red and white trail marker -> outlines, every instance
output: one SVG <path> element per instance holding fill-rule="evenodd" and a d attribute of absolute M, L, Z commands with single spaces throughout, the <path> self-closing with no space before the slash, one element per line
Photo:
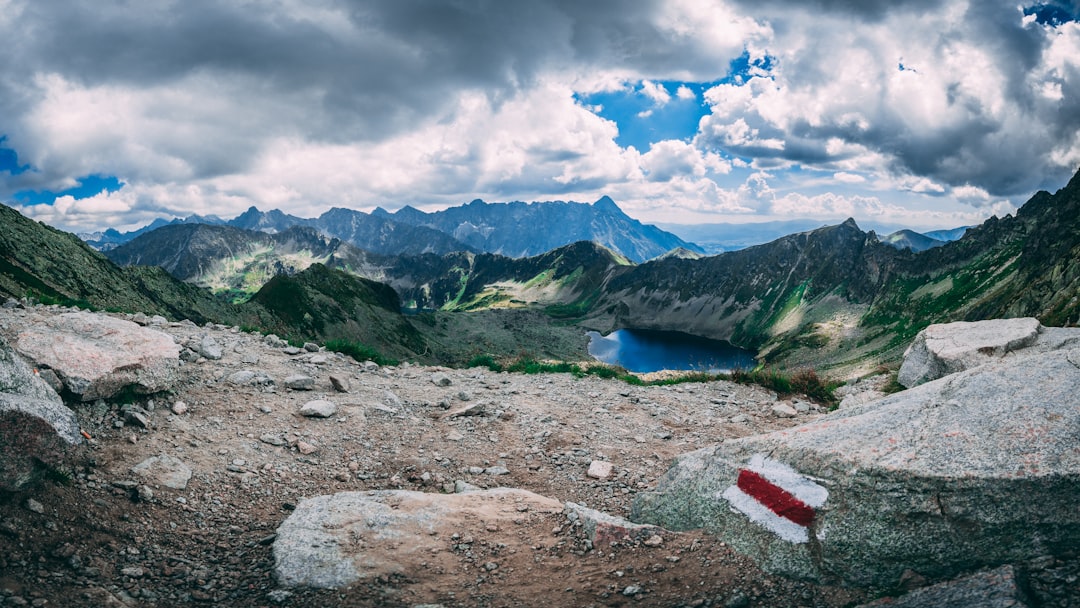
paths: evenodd
<path fill-rule="evenodd" d="M 826 489 L 787 465 L 756 453 L 739 472 L 737 483 L 716 496 L 728 501 L 735 510 L 744 514 L 752 521 L 771 531 L 786 541 L 794 543 L 804 543 L 809 541 L 809 529 L 816 515 L 816 510 L 824 505 L 829 494 Z"/>

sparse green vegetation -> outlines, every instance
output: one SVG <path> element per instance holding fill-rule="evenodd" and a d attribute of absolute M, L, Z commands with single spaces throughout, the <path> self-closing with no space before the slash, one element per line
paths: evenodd
<path fill-rule="evenodd" d="M 83 299 L 77 299 L 47 294 L 34 290 L 28 290 L 25 295 L 26 298 L 46 306 L 55 305 L 65 307 L 76 307 L 84 310 L 95 311 L 99 309 Z"/>
<path fill-rule="evenodd" d="M 830 406 L 834 406 L 839 402 L 834 393 L 841 383 L 824 380 L 812 369 L 799 370 L 792 373 L 783 372 L 775 369 L 759 369 L 751 371 L 734 370 L 728 377 L 731 381 L 746 384 L 755 384 L 776 391 L 781 397 L 796 394 L 802 394 L 815 401 Z"/>
<path fill-rule="evenodd" d="M 754 384 L 775 391 L 781 396 L 799 394 L 832 408 L 839 402 L 834 392 L 842 383 L 822 379 L 813 369 L 804 369 L 789 373 L 773 369 L 762 369 L 751 371 L 735 370 L 729 373 L 713 373 L 690 371 L 678 375 L 652 380 L 646 380 L 622 368 L 605 365 L 583 365 L 561 361 L 539 361 L 524 354 L 506 365 L 500 364 L 491 354 L 479 354 L 472 357 L 466 367 L 485 367 L 494 372 L 504 371 L 525 374 L 568 373 L 580 378 L 590 376 L 608 379 L 617 379 L 636 386 L 666 386 L 687 383 L 704 383 L 723 380 L 746 384 Z"/>
<path fill-rule="evenodd" d="M 395 359 L 390 358 L 383 355 L 373 348 L 355 341 L 345 340 L 330 340 L 325 343 L 326 349 L 334 352 L 338 352 L 349 356 L 358 361 L 372 361 L 379 365 L 386 366 L 396 366 L 400 362 Z"/>
<path fill-rule="evenodd" d="M 492 355 L 488 354 L 478 354 L 470 359 L 465 368 L 485 367 L 494 372 L 498 372 L 503 371 L 503 366 L 498 363 Z"/>

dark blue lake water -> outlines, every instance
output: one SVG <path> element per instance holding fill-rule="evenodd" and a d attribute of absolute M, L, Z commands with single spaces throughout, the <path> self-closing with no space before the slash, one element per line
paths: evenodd
<path fill-rule="evenodd" d="M 694 370 L 712 372 L 729 371 L 733 369 L 752 369 L 756 364 L 753 352 L 736 347 L 727 342 L 709 339 L 678 332 L 649 330 L 623 329 L 604 336 L 592 330 L 586 334 L 589 338 L 588 351 L 593 357 L 605 363 L 621 366 L 630 371 L 642 373 L 663 370 Z"/>

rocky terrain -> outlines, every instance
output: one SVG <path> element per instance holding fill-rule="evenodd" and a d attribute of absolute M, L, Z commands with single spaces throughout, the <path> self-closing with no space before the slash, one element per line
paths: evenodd
<path fill-rule="evenodd" d="M 118 606 L 152 605 L 309 606 L 1079 606 L 1075 480 L 1080 455 L 1075 446 L 1076 389 L 1080 384 L 1080 336 L 1076 330 L 1045 328 L 1033 319 L 930 326 L 905 356 L 900 380 L 914 388 L 883 398 L 884 377 L 843 386 L 840 411 L 826 414 L 814 403 L 728 382 L 642 386 L 570 374 L 528 375 L 411 365 L 383 366 L 225 326 L 170 322 L 160 316 L 104 314 L 10 300 L 0 310 L 0 483 L 0 606 Z"/>
<path fill-rule="evenodd" d="M 430 553 L 339 591 L 282 586 L 275 574 L 274 546 L 278 527 L 307 498 L 347 491 L 412 490 L 448 497 L 461 489 L 507 487 L 530 491 L 558 504 L 572 502 L 616 516 L 628 515 L 633 497 L 655 484 L 677 455 L 725 439 L 790 427 L 818 416 L 821 408 L 801 400 L 783 401 L 764 389 L 721 382 L 642 387 L 590 377 L 493 373 L 484 368 L 458 370 L 410 365 L 381 367 L 318 349 L 289 347 L 280 340 L 223 326 L 170 323 L 159 317 L 79 314 L 136 321 L 175 339 L 180 361 L 172 389 L 146 396 L 129 393 L 103 399 L 65 394 L 89 440 L 74 450 L 74 458 L 34 488 L 0 494 L 0 605 L 98 606 L 171 605 L 406 606 L 437 603 L 446 606 L 726 606 L 844 606 L 868 598 L 866 591 L 805 584 L 767 574 L 713 536 L 694 532 L 670 533 L 592 547 L 581 518 L 563 511 L 518 505 L 510 514 L 449 519 L 446 533 L 432 537 Z M 72 308 L 10 305 L 0 310 L 0 337 L 14 345 Z M 302 416 L 305 406 L 328 416 Z"/>

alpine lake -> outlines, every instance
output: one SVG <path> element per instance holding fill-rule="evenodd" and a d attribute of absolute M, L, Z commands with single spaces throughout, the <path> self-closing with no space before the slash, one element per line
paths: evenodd
<path fill-rule="evenodd" d="M 644 373 L 666 370 L 689 370 L 713 373 L 725 372 L 737 369 L 750 370 L 756 366 L 755 353 L 732 345 L 728 342 L 710 339 L 679 332 L 636 329 L 620 329 L 605 336 L 595 331 L 587 332 L 589 354 L 603 363 L 620 366 L 631 372 Z"/>

